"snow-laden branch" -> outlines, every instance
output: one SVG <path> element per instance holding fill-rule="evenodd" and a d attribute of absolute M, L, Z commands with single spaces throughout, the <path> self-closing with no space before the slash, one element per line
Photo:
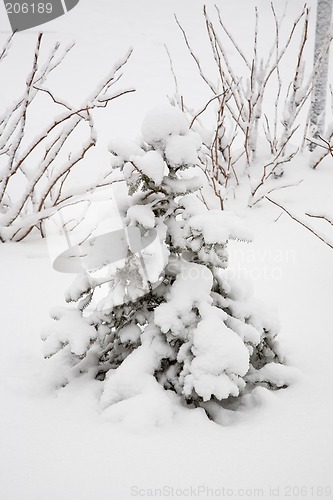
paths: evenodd
<path fill-rule="evenodd" d="M 90 182 L 84 189 L 78 190 L 80 201 L 70 180 L 70 173 L 77 168 L 96 144 L 97 134 L 93 119 L 93 110 L 99 108 L 104 108 L 112 101 L 133 92 L 134 88 L 114 88 L 123 75 L 123 70 L 132 54 L 132 48 L 127 51 L 83 101 L 81 105 L 74 107 L 47 87 L 46 82 L 48 75 L 59 67 L 74 45 L 73 43 L 63 47 L 57 42 L 45 58 L 42 48 L 43 34 L 38 34 L 31 69 L 27 77 L 24 92 L 0 117 L 0 156 L 2 160 L 0 176 L 0 241 L 20 241 L 36 227 L 43 235 L 42 221 L 59 209 L 69 204 L 82 202 L 84 194 L 100 187 L 99 181 Z M 38 110 L 40 95 L 49 100 L 49 121 L 41 130 L 34 125 L 34 115 Z M 12 36 L 6 43 L 0 54 L 0 62 L 8 54 L 12 41 Z M 19 179 L 19 192 L 15 191 L 16 179 Z M 102 185 L 108 186 L 111 182 L 106 179 Z M 68 194 L 63 196 L 65 189 Z"/>
<path fill-rule="evenodd" d="M 189 121 L 194 131 L 206 130 L 205 111 L 215 107 L 216 119 L 213 130 L 209 121 L 210 136 L 205 132 L 205 151 L 201 163 L 202 171 L 222 207 L 235 196 L 235 190 L 243 183 L 247 184 L 246 189 L 250 194 L 249 205 L 256 204 L 269 190 L 274 189 L 273 179 L 283 176 L 285 168 L 298 153 L 303 151 L 308 129 L 308 120 L 307 116 L 314 84 L 322 69 L 332 36 L 327 36 L 314 65 L 305 71 L 305 65 L 308 58 L 309 34 L 309 7 L 305 4 L 295 19 L 287 26 L 286 8 L 280 18 L 271 3 L 273 39 L 265 54 L 261 41 L 262 33 L 261 22 L 258 9 L 254 9 L 254 26 L 252 47 L 246 51 L 226 26 L 221 6 L 215 6 L 215 13 L 204 7 L 203 16 L 215 73 L 214 77 L 206 71 L 184 27 L 176 17 L 176 21 L 184 38 L 186 47 L 195 63 L 200 77 L 206 84 L 212 94 L 197 111 L 186 105 L 183 98 L 180 107 L 189 114 Z M 332 150 L 332 136 L 325 134 L 328 138 L 324 140 L 316 139 L 322 146 L 321 154 L 317 154 L 312 166 L 316 167 Z M 281 77 L 280 67 L 288 58 L 289 64 L 289 79 Z M 179 86 L 176 78 L 177 95 L 173 102 L 179 103 Z M 282 23 L 286 25 L 282 32 Z M 269 149 L 265 148 L 266 141 Z"/>

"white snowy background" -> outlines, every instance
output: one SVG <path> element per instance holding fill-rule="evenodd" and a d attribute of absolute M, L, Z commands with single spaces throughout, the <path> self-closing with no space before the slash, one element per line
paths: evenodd
<path fill-rule="evenodd" d="M 156 488 L 179 488 L 168 498 L 186 498 L 188 488 L 207 487 L 233 497 L 285 498 L 302 496 L 308 498 L 333 498 L 332 466 L 333 462 L 333 356 L 332 300 L 333 296 L 333 251 L 275 207 L 265 203 L 246 214 L 256 240 L 249 245 L 230 245 L 230 267 L 250 278 L 256 295 L 278 310 L 281 326 L 280 341 L 289 363 L 299 373 L 291 387 L 274 393 L 262 389 L 221 426 L 209 421 L 202 410 L 177 409 L 173 412 L 143 411 L 123 419 L 110 418 L 99 406 L 99 382 L 80 377 L 60 391 L 53 391 L 42 355 L 41 330 L 48 321 L 50 308 L 63 302 L 64 289 L 72 282 L 72 276 L 58 273 L 53 269 L 47 242 L 38 240 L 0 246 L 1 311 L 0 332 L 0 500 L 7 500 L 127 500 L 136 496 L 143 497 Z M 135 137 L 148 110 L 162 103 L 175 91 L 164 43 L 168 46 L 183 93 L 192 106 L 199 108 L 207 96 L 186 49 L 174 19 L 174 12 L 185 27 L 199 54 L 205 59 L 208 49 L 200 0 L 118 0 L 80 0 L 78 6 L 66 15 L 44 26 L 47 40 L 68 42 L 75 38 L 76 47 L 64 62 L 62 70 L 51 79 L 52 88 L 69 102 L 78 103 L 131 45 L 135 49 L 131 62 L 125 70 L 124 85 L 134 85 L 136 93 L 114 102 L 107 110 L 97 114 L 96 120 L 101 144 L 110 140 L 114 134 Z M 300 187 L 280 192 L 276 199 L 298 209 L 327 205 L 332 197 L 333 170 L 330 159 L 315 172 L 299 159 L 292 167 L 305 179 Z M 219 3 L 225 23 L 243 47 L 250 46 L 253 37 L 254 7 L 259 6 L 261 38 L 271 40 L 272 23 L 269 2 L 265 0 L 224 0 Z M 32 30 L 18 34 L 14 46 L 16 64 L 1 74 L 0 95 L 9 100 L 21 89 L 13 76 L 27 73 L 37 33 Z M 292 22 L 302 7 L 302 0 L 287 1 L 286 20 Z M 9 30 L 3 4 L 0 8 L 0 37 L 4 42 Z M 97 169 L 110 160 L 97 150 L 91 169 Z M 314 39 L 315 1 L 311 0 L 310 38 Z M 285 3 L 274 0 L 278 12 L 282 13 Z M 213 498 L 207 490 L 199 498 Z"/>

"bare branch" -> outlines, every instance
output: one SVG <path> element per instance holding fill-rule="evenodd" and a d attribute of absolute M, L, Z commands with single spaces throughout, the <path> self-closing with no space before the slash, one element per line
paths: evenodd
<path fill-rule="evenodd" d="M 333 245 L 320 235 L 313 229 L 311 228 L 302 221 L 289 212 L 287 209 L 275 201 L 266 196 L 264 197 L 273 204 L 280 208 L 283 211 L 291 218 L 299 224 L 309 231 L 314 235 L 326 245 L 333 249 Z"/>
<path fill-rule="evenodd" d="M 212 102 L 216 99 L 218 99 L 222 96 L 226 94 L 226 92 L 224 92 L 222 93 L 212 97 L 205 105 L 193 118 L 190 124 L 189 128 L 191 129 L 194 123 L 201 114 L 205 112 L 211 102 Z"/>
<path fill-rule="evenodd" d="M 218 93 L 216 88 L 209 80 L 205 75 L 203 71 L 200 63 L 198 58 L 194 53 L 191 47 L 185 31 L 178 20 L 177 16 L 175 14 L 174 18 L 175 17 L 176 22 L 182 33 L 185 41 L 185 43 L 189 51 L 191 56 L 195 62 L 196 65 L 199 71 L 199 73 L 201 77 L 211 90 L 214 94 Z"/>
<path fill-rule="evenodd" d="M 237 43 L 236 42 L 234 38 L 227 29 L 224 23 L 223 23 L 221 14 L 220 10 L 216 4 L 215 3 L 215 8 L 218 14 L 219 22 L 222 28 L 233 45 L 245 63 L 249 70 L 251 69 L 251 65 L 247 59 Z"/>
<path fill-rule="evenodd" d="M 327 222 L 332 226 L 333 226 L 333 220 L 332 220 L 325 215 L 320 215 L 307 213 L 304 215 L 307 215 L 309 217 L 323 220 Z"/>

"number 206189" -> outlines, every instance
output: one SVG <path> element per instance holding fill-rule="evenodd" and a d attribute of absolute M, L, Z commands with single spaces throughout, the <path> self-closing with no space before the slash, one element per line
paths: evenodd
<path fill-rule="evenodd" d="M 321 486 L 285 486 L 284 490 L 284 494 L 286 497 L 290 497 L 294 498 L 299 497 L 311 497 L 317 499 L 321 497 L 331 497 L 332 492 L 332 488 L 329 486 Z"/>
<path fill-rule="evenodd" d="M 46 3 L 40 2 L 25 3 L 21 3 L 15 2 L 17 3 L 6 3 L 6 10 L 8 14 L 48 14 L 52 13 L 53 6 L 51 2 Z"/>

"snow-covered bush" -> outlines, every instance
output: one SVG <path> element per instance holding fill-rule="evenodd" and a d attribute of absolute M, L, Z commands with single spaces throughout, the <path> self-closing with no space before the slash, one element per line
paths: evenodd
<path fill-rule="evenodd" d="M 113 88 L 121 76 L 121 72 L 131 54 L 131 50 L 127 52 L 79 105 L 71 105 L 48 89 L 48 78 L 53 71 L 58 70 L 64 59 L 72 48 L 74 44 L 64 47 L 59 43 L 54 44 L 49 51 L 44 52 L 44 38 L 41 32 L 37 38 L 29 74 L 22 79 L 22 93 L 11 103 L 9 96 L 4 96 L 0 117 L 0 242 L 24 240 L 35 228 L 45 237 L 44 221 L 55 213 L 67 207 L 87 200 L 87 193 L 100 188 L 105 188 L 109 183 L 108 172 L 98 174 L 98 178 L 89 178 L 78 187 L 71 176 L 83 171 L 85 159 L 97 144 L 97 134 L 94 124 L 94 111 L 105 107 L 113 100 L 134 90 Z M 17 82 L 17 63 L 12 46 L 15 35 L 11 35 L 0 54 L 1 66 L 8 61 L 7 76 L 13 75 Z M 68 75 L 63 75 L 64 79 L 68 81 Z"/>
<path fill-rule="evenodd" d="M 229 239 L 248 241 L 252 237 L 239 219 L 227 212 L 208 209 L 195 194 L 202 184 L 196 174 L 201 138 L 190 129 L 185 116 L 175 107 L 150 112 L 142 125 L 142 144 L 112 140 L 110 146 L 114 168 L 122 170 L 126 183 L 126 195 L 121 205 L 126 233 L 138 229 L 141 236 L 141 251 L 133 238 L 128 239 L 128 256 L 116 263 L 107 263 L 108 247 L 105 248 L 104 263 L 99 270 L 79 276 L 67 293 L 65 300 L 78 302 L 78 307 L 54 310 L 54 325 L 43 333 L 45 356 L 59 360 L 63 368 L 63 384 L 81 372 L 88 372 L 103 382 L 102 405 L 106 407 L 139 395 L 160 397 L 162 388 L 179 396 L 181 401 L 205 408 L 210 415 L 212 407 L 242 396 L 259 384 L 271 388 L 284 387 L 283 366 L 276 339 L 277 328 L 275 319 L 257 304 L 241 284 L 232 283 L 227 274 Z M 99 301 L 91 308 L 95 294 L 100 294 Z"/>
<path fill-rule="evenodd" d="M 235 199 L 251 207 L 264 199 L 266 195 L 277 189 L 284 188 L 299 181 L 285 175 L 288 166 L 299 153 L 304 153 L 304 145 L 308 142 L 314 146 L 318 142 L 311 139 L 316 135 L 313 130 L 309 130 L 309 108 L 314 86 L 325 68 L 325 63 L 333 35 L 329 32 L 317 52 L 314 64 L 308 67 L 309 53 L 309 38 L 310 8 L 305 4 L 296 19 L 288 19 L 286 12 L 279 18 L 272 2 L 271 7 L 271 21 L 265 19 L 263 26 L 257 7 L 254 16 L 253 44 L 245 45 L 238 41 L 228 29 L 222 9 L 215 5 L 215 13 L 204 6 L 204 19 L 212 64 L 212 72 L 208 71 L 206 61 L 201 60 L 194 45 L 186 32 L 186 28 L 176 19 L 196 69 L 208 92 L 208 98 L 198 110 L 184 101 L 183 92 L 179 92 L 178 85 L 172 101 L 191 116 L 191 127 L 195 130 L 206 129 L 203 153 L 201 160 L 202 169 L 210 184 L 210 191 L 202 195 L 209 206 L 231 207 Z M 266 33 L 269 21 L 271 26 L 272 42 L 267 36 L 262 41 L 262 32 Z M 309 161 L 312 166 L 317 166 L 325 154 Z M 207 110 L 215 115 L 213 123 Z M 323 141 L 319 141 L 322 148 L 328 147 Z M 217 198 L 214 205 L 210 192 Z M 287 19 L 288 28 L 284 24 Z M 280 78 L 283 70 L 284 78 Z"/>

